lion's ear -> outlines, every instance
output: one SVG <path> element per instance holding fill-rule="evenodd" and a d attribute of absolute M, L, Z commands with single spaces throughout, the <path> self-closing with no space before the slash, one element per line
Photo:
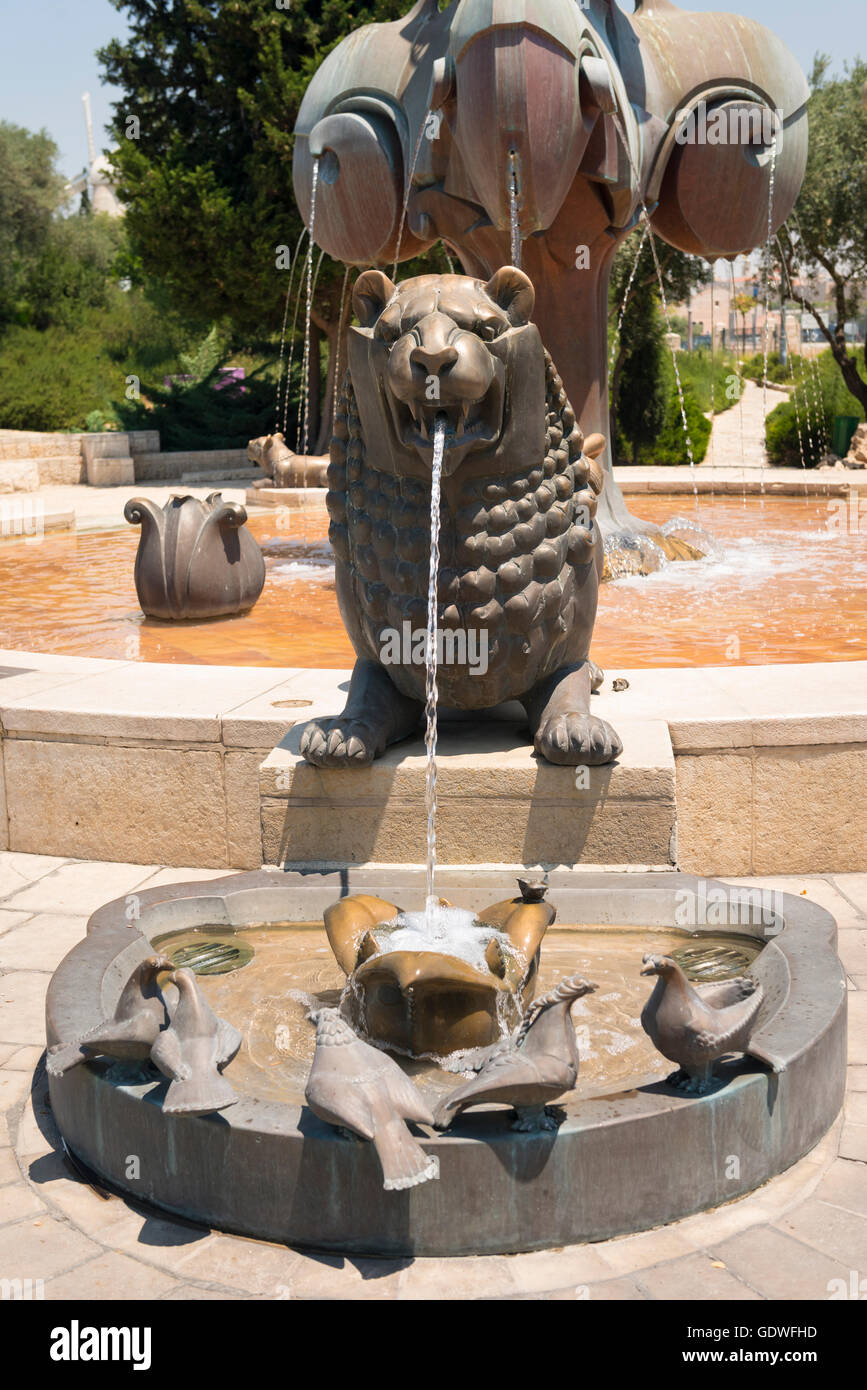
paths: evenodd
<path fill-rule="evenodd" d="M 380 270 L 371 269 L 363 272 L 356 281 L 353 290 L 353 308 L 362 327 L 369 328 L 374 324 L 387 304 L 395 293 L 396 287 L 388 276 Z"/>
<path fill-rule="evenodd" d="M 533 312 L 535 297 L 534 287 L 528 276 L 519 268 L 509 265 L 498 269 L 485 286 L 486 292 L 507 315 L 513 326 L 523 326 L 529 322 Z"/>

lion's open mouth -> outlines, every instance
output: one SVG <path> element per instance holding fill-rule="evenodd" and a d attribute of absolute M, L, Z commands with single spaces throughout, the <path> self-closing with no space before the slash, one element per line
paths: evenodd
<path fill-rule="evenodd" d="M 429 466 L 432 459 L 435 424 L 438 417 L 446 421 L 446 455 L 444 461 L 444 472 L 451 473 L 469 452 L 496 445 L 503 430 L 503 390 L 496 376 L 483 398 L 478 402 L 413 399 L 404 402 L 390 392 L 386 392 L 394 431 L 403 449 L 414 449 Z"/>

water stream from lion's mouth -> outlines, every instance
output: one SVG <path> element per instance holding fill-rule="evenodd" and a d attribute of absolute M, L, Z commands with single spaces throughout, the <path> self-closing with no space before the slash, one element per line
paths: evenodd
<path fill-rule="evenodd" d="M 425 798 L 427 818 L 426 897 L 426 917 L 430 920 L 436 901 L 434 897 L 434 879 L 436 864 L 436 781 L 437 773 L 436 756 L 437 734 L 437 592 L 439 561 L 440 510 L 442 466 L 445 450 L 446 420 L 439 414 L 434 426 L 431 480 L 430 529 L 431 534 L 426 643 L 425 648 L 426 674 L 425 695 L 426 730 L 425 735 L 426 763 Z"/>

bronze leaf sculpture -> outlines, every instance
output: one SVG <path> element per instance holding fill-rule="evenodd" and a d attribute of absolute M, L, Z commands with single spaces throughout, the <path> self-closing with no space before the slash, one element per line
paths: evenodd
<path fill-rule="evenodd" d="M 621 752 L 621 741 L 606 722 L 590 713 L 590 695 L 602 676 L 588 658 L 604 554 L 594 516 L 603 476 L 585 441 L 554 365 L 533 322 L 534 288 L 522 270 L 505 265 L 487 282 L 462 275 L 424 275 L 396 287 L 382 271 L 366 271 L 356 282 L 352 301 L 361 325 L 349 332 L 349 365 L 332 442 L 328 502 L 340 611 L 357 655 L 345 709 L 339 717 L 308 725 L 300 749 L 306 760 L 323 767 L 364 765 L 416 728 L 423 706 L 426 670 L 412 649 L 393 656 L 395 635 L 415 634 L 426 625 L 433 437 L 437 418 L 445 422 L 437 619 L 444 646 L 459 633 L 485 659 L 473 665 L 459 655 L 439 665 L 439 704 L 465 710 L 484 710 L 512 698 L 524 703 L 537 751 L 551 762 L 571 765 L 608 763 Z"/>
<path fill-rule="evenodd" d="M 125 520 L 142 528 L 135 564 L 135 583 L 140 605 L 147 616 L 168 621 L 197 620 L 235 615 L 251 608 L 260 596 L 265 582 L 265 564 L 260 548 L 246 526 L 247 512 L 243 505 L 224 501 L 220 492 L 212 493 L 203 501 L 189 495 L 172 495 L 162 508 L 145 497 L 130 498 L 124 506 Z"/>

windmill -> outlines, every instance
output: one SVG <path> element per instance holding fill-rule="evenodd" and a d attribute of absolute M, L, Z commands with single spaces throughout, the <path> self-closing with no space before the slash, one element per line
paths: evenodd
<path fill-rule="evenodd" d="M 115 193 L 113 177 L 109 162 L 105 155 L 97 155 L 94 138 L 89 92 L 85 92 L 82 97 L 84 108 L 88 147 L 88 164 L 77 177 L 65 185 L 68 195 L 81 195 L 87 190 L 91 206 L 95 212 L 104 212 L 113 217 L 123 216 L 123 208 Z"/>

